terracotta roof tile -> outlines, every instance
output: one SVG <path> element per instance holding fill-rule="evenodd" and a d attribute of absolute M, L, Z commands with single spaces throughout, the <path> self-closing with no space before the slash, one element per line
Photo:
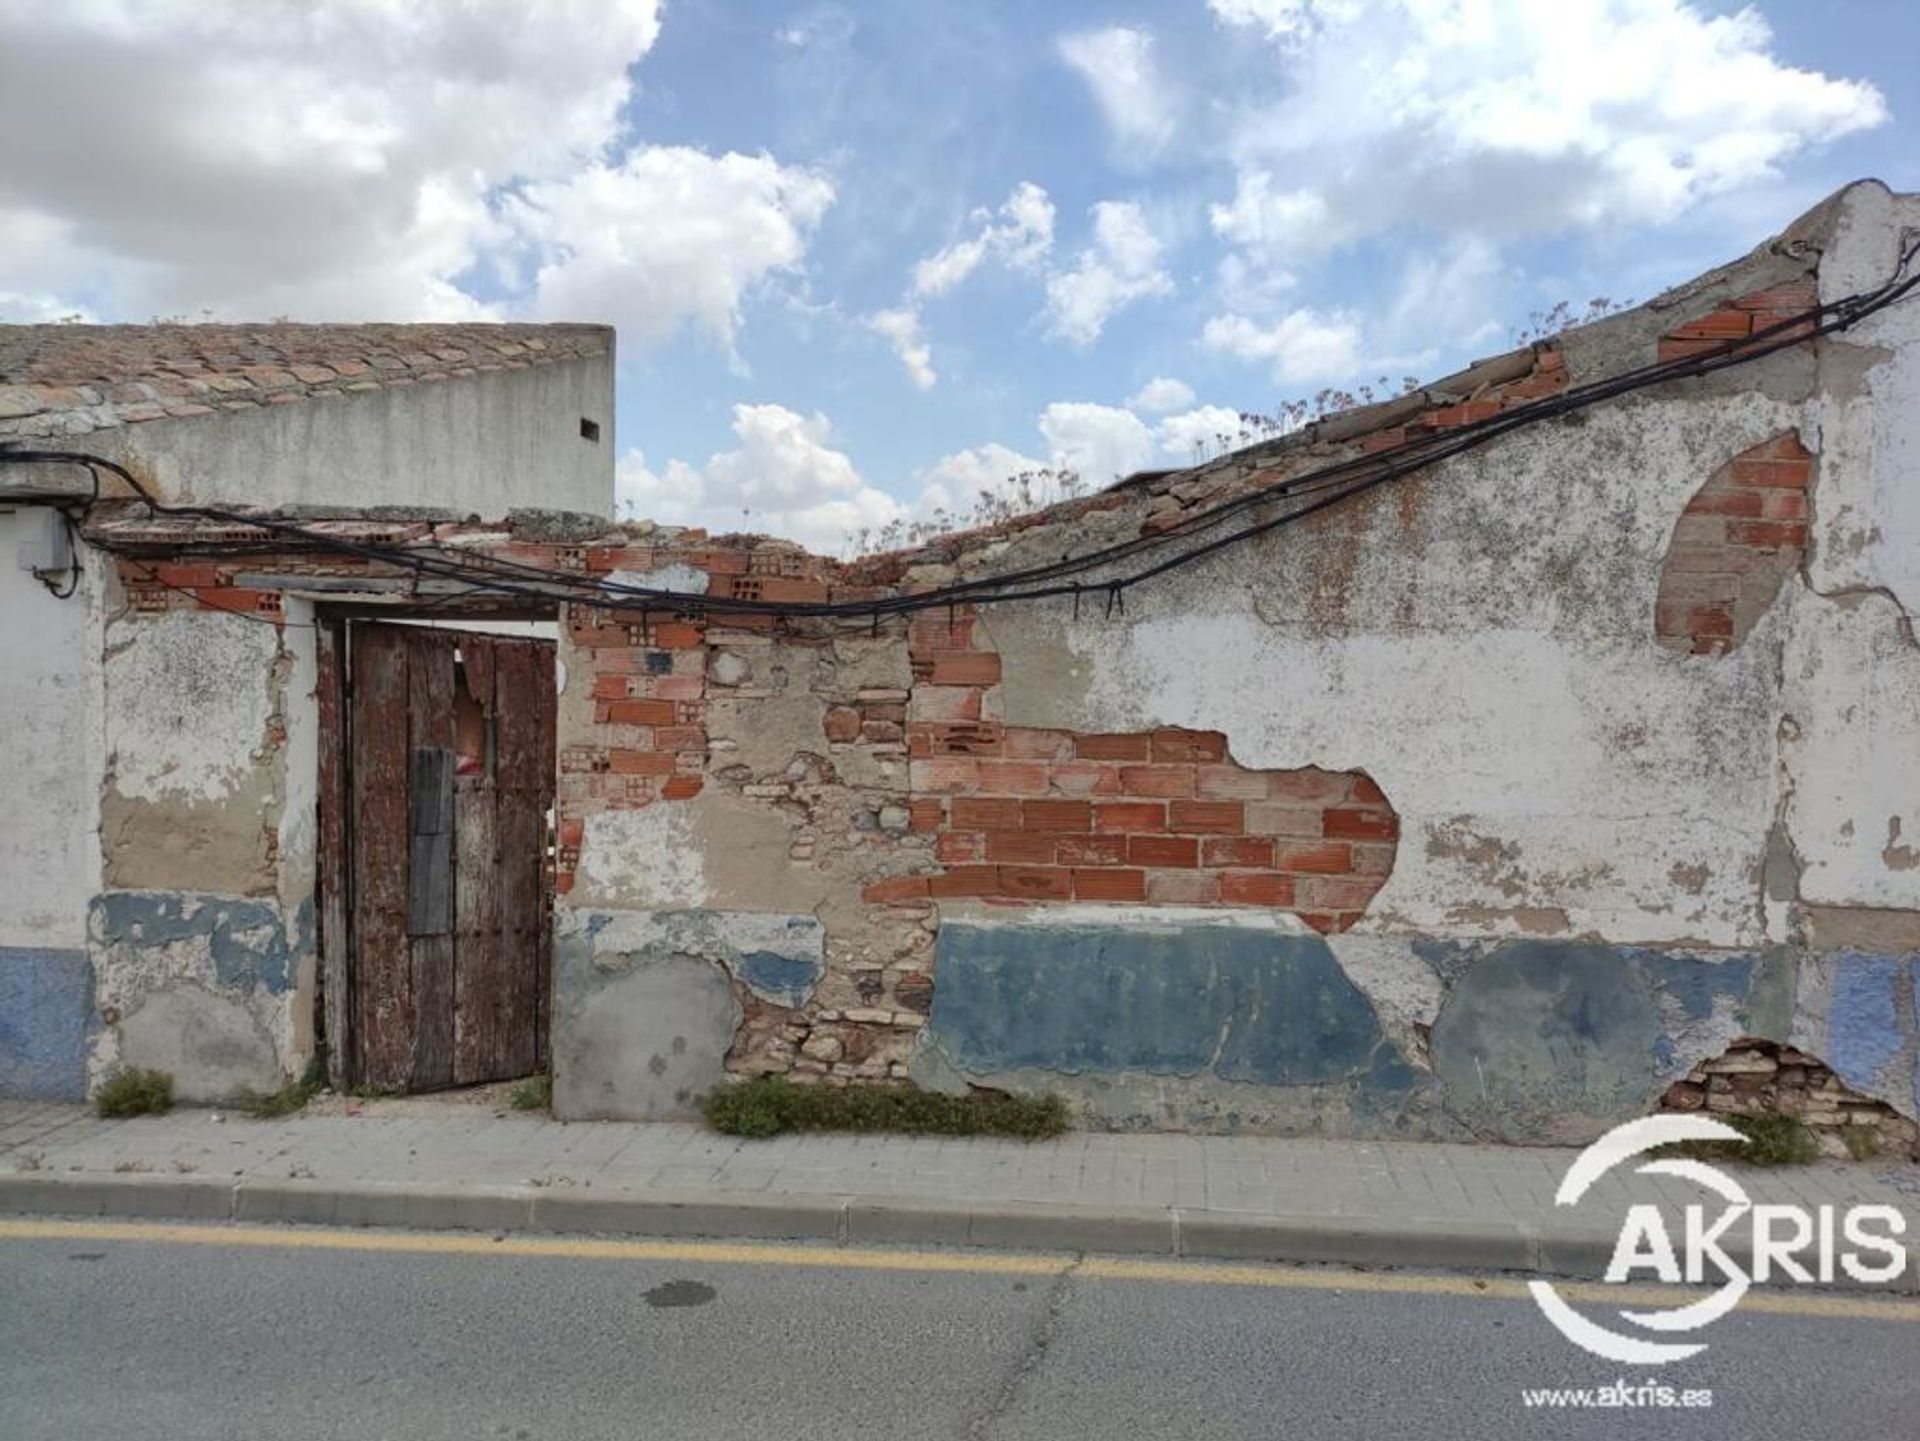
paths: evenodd
<path fill-rule="evenodd" d="M 311 325 L 274 323 L 132 326 L 33 325 L 0 327 L 0 441 L 56 438 L 160 418 L 202 415 L 301 401 L 317 395 L 388 388 L 612 353 L 612 327 L 592 325 L 426 324 Z"/>

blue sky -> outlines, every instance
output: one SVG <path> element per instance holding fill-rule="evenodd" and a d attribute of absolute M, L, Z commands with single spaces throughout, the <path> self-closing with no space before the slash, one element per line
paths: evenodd
<path fill-rule="evenodd" d="M 98 4 L 0 15 L 0 122 L 40 142 L 0 157 L 0 318 L 603 318 L 621 326 L 618 428 L 623 504 L 663 520 L 770 529 L 834 549 L 849 531 L 928 514 L 1029 465 L 1069 465 L 1096 485 L 1134 467 L 1184 462 L 1215 445 L 1229 414 L 1380 376 L 1431 375 L 1506 346 L 1531 313 L 1559 300 L 1638 299 L 1750 248 L 1839 184 L 1867 174 L 1919 186 L 1904 121 L 1919 100 L 1920 7 L 1891 3 L 1725 5 L 1664 0 L 1192 0 L 1121 4 L 579 0 L 462 6 Z M 78 117 L 62 96 L 97 96 Z"/>

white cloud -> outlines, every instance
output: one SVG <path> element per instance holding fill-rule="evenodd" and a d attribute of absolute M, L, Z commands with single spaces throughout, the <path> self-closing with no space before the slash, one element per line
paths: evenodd
<path fill-rule="evenodd" d="M 1767 23 L 1752 9 L 1717 16 L 1683 0 L 1603 0 L 1551 5 L 1509 0 L 1464 5 L 1422 0 L 1213 0 L 1213 12 L 1228 25 L 1256 28 L 1277 41 L 1270 98 L 1238 102 L 1231 149 L 1240 173 L 1233 199 L 1212 209 L 1213 226 L 1255 266 L 1275 267 L 1402 226 L 1492 236 L 1665 223 L 1707 198 L 1777 177 L 1781 163 L 1805 148 L 1884 121 L 1886 104 L 1873 86 L 1787 66 L 1773 57 Z"/>
<path fill-rule="evenodd" d="M 1163 414 L 1191 406 L 1195 399 L 1195 393 L 1190 385 L 1175 378 L 1155 377 L 1146 382 L 1126 403 L 1132 410 L 1158 414 Z"/>
<path fill-rule="evenodd" d="M 1335 379 L 1350 375 L 1361 363 L 1359 323 L 1345 312 L 1325 314 L 1302 308 L 1288 313 L 1270 325 L 1264 325 L 1236 312 L 1211 318 L 1200 336 L 1204 347 L 1246 361 L 1268 363 L 1277 382 L 1291 384 Z"/>
<path fill-rule="evenodd" d="M 867 316 L 867 326 L 887 338 L 913 383 L 924 391 L 937 382 L 921 309 L 923 301 L 944 296 L 967 280 L 985 260 L 993 258 L 1018 271 L 1037 270 L 1052 247 L 1055 209 L 1045 189 L 1030 181 L 1016 185 L 997 213 L 982 206 L 969 219 L 979 230 L 916 262 L 907 294 L 899 306 Z"/>
<path fill-rule="evenodd" d="M 1162 151 L 1174 135 L 1176 124 L 1167 86 L 1158 70 L 1152 34 L 1139 29 L 1117 26 L 1062 36 L 1058 46 L 1063 61 L 1086 79 L 1124 161 L 1147 161 Z"/>
<path fill-rule="evenodd" d="M 1038 421 L 1039 429 L 1049 445 L 1053 465 L 1077 472 L 1090 489 L 1098 489 L 1152 464 L 1158 444 L 1148 425 L 1130 410 L 1088 402 L 1056 402 L 1046 407 Z"/>
<path fill-rule="evenodd" d="M 642 453 L 632 450 L 620 461 L 616 499 L 622 515 L 704 526 L 717 532 L 750 531 L 791 538 L 819 551 L 838 552 L 857 531 L 882 527 L 906 514 L 900 501 L 865 482 L 849 457 L 833 445 L 833 426 L 822 413 L 806 416 L 776 404 L 736 404 L 732 412 L 737 448 L 712 455 L 701 468 L 674 459 L 659 473 L 649 468 Z"/>
<path fill-rule="evenodd" d="M 173 315 L 326 320 L 482 318 L 525 315 L 616 320 L 628 348 L 663 340 L 688 322 L 730 343 L 744 296 L 767 276 L 797 264 L 833 190 L 824 178 L 763 157 L 631 144 L 622 118 L 633 89 L 628 70 L 651 50 L 660 28 L 657 0 L 523 0 L 476 6 L 395 7 L 366 0 L 322 0 L 297 6 L 116 4 L 0 7 L 0 128 L 34 139 L 0 153 L 0 232 L 9 235 L 7 285 L 42 309 L 86 309 L 123 320 Z"/>
<path fill-rule="evenodd" d="M 917 476 L 923 490 L 912 508 L 918 516 L 927 517 L 938 511 L 963 514 L 986 494 L 998 492 L 1012 477 L 1046 470 L 1047 463 L 995 442 L 991 442 L 944 456 Z"/>
<path fill-rule="evenodd" d="M 1015 187 L 997 213 L 981 209 L 971 217 L 979 232 L 954 243 L 915 264 L 910 293 L 916 297 L 943 296 L 969 277 L 985 258 L 996 256 L 1015 269 L 1032 270 L 1044 260 L 1053 242 L 1055 209 L 1045 189 L 1031 182 L 1023 182 Z"/>
<path fill-rule="evenodd" d="M 833 200 L 832 184 L 814 172 L 782 166 L 768 156 L 712 155 L 686 147 L 649 147 L 631 152 L 620 165 L 593 165 L 563 181 L 529 186 L 510 211 L 517 224 L 548 256 L 536 274 L 536 313 L 553 318 L 613 320 L 624 343 L 645 348 L 667 339 L 685 322 L 696 323 L 721 344 L 733 345 L 743 295 L 758 280 L 801 261 L 809 234 Z"/>
<path fill-rule="evenodd" d="M 1156 428 L 1156 437 L 1167 455 L 1182 464 L 1194 464 L 1242 445 L 1252 438 L 1238 410 L 1207 404 L 1164 418 Z"/>
<path fill-rule="evenodd" d="M 1048 280 L 1046 312 L 1050 334 L 1085 347 L 1098 338 L 1110 316 L 1138 300 L 1172 293 L 1173 281 L 1161 264 L 1164 247 L 1148 226 L 1141 207 L 1131 202 L 1103 201 L 1093 206 L 1094 242 L 1079 253 L 1074 269 L 1056 274 Z"/>
<path fill-rule="evenodd" d="M 887 339 L 915 385 L 922 390 L 932 389 L 937 380 L 937 373 L 931 365 L 931 350 L 918 312 L 908 306 L 874 313 L 866 321 L 870 328 Z"/>

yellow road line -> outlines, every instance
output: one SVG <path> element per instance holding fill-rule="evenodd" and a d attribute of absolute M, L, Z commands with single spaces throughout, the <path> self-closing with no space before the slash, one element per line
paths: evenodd
<path fill-rule="evenodd" d="M 1066 1254 L 907 1250 L 752 1242 L 630 1240 L 508 1234 L 497 1239 L 480 1234 L 224 1225 L 0 1219 L 0 1240 L 120 1241 L 238 1248 L 450 1255 L 516 1256 L 617 1261 L 666 1261 L 713 1265 L 758 1265 L 847 1270 L 1050 1277 L 1074 1265 L 1074 1257 Z M 1083 1278 L 1190 1285 L 1228 1285 L 1311 1291 L 1425 1295 L 1510 1301 L 1530 1299 L 1525 1280 L 1391 1271 L 1369 1272 L 1275 1264 L 1232 1264 L 1203 1261 L 1092 1257 L 1081 1261 L 1074 1274 Z M 1893 1322 L 1920 1322 L 1920 1301 L 1813 1292 L 1755 1291 L 1745 1296 L 1739 1309 L 1753 1313 Z M 1681 1288 L 1555 1282 L 1569 1300 L 1612 1305 L 1669 1305 L 1701 1293 Z"/>

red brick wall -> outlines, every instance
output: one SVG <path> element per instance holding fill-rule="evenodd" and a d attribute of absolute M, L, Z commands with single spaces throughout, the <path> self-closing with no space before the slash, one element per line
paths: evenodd
<path fill-rule="evenodd" d="M 1818 302 L 1814 281 L 1809 279 L 1740 296 L 1715 310 L 1666 332 L 1657 343 L 1657 360 L 1661 363 L 1719 352 L 1731 342 L 1739 342 L 1810 309 Z M 1813 325 L 1808 322 L 1781 333 L 1794 336 L 1810 334 Z"/>
<path fill-rule="evenodd" d="M 1006 726 L 991 718 L 990 696 L 1000 683 L 1000 656 L 982 646 L 976 617 L 942 613 L 914 620 L 908 642 L 916 681 L 907 723 L 914 828 L 934 835 L 938 873 L 891 878 L 864 888 L 871 902 L 960 898 L 1004 900 L 1268 906 L 1294 912 L 1323 933 L 1349 928 L 1391 872 L 1397 845 L 1398 818 L 1378 787 L 1362 772 L 1252 771 L 1233 762 L 1220 732 L 1173 729 L 1107 734 Z"/>
<path fill-rule="evenodd" d="M 1793 431 L 1742 452 L 1713 473 L 1688 504 L 1673 533 L 1663 567 L 1655 611 L 1655 638 L 1665 647 L 1700 655 L 1718 655 L 1738 646 L 1773 599 L 1784 576 L 1799 567 L 1807 537 L 1808 497 L 1814 461 Z"/>

